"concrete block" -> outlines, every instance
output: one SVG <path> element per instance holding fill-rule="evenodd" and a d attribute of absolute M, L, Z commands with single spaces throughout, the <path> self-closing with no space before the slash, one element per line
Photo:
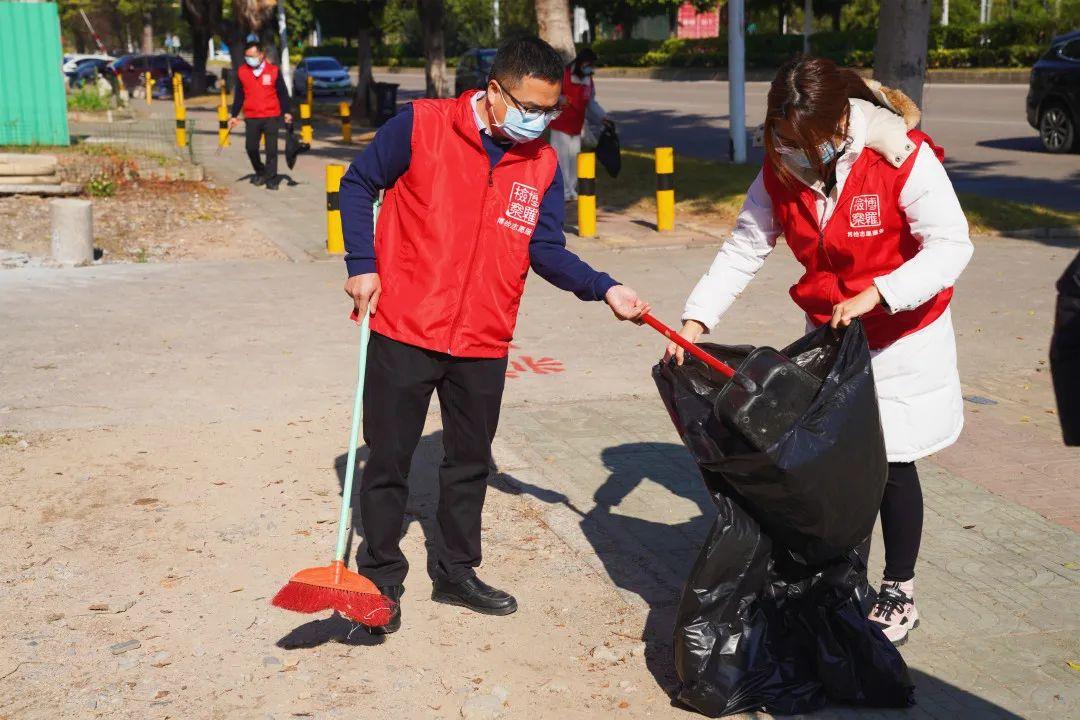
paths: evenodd
<path fill-rule="evenodd" d="M 90 200 L 72 199 L 58 199 L 51 201 L 52 228 L 51 249 L 52 258 L 58 263 L 75 265 L 93 262 L 93 239 L 92 204 Z"/>
<path fill-rule="evenodd" d="M 55 175 L 58 171 L 59 165 L 57 157 L 53 155 L 45 155 L 10 153 L 0 153 L 0 176 Z"/>

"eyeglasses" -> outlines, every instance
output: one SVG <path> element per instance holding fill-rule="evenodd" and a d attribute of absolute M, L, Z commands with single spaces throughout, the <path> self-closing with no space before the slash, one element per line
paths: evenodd
<path fill-rule="evenodd" d="M 526 121 L 532 121 L 546 116 L 548 121 L 554 120 L 562 111 L 557 105 L 552 107 L 544 108 L 527 108 L 503 86 L 497 80 L 496 83 L 499 88 L 500 92 L 509 97 L 516 107 L 522 114 Z"/>

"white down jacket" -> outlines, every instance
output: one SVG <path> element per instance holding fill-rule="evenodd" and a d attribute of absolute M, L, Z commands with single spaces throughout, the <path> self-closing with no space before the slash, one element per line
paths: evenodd
<path fill-rule="evenodd" d="M 936 321 L 873 354 L 873 366 L 889 462 L 906 462 L 922 458 L 955 442 L 963 427 L 963 404 L 957 368 L 955 339 L 950 310 L 946 310 Z M 973 254 L 967 222 L 946 172 L 929 147 L 923 145 L 900 196 L 900 205 L 915 237 L 922 243 L 920 251 L 896 270 L 874 281 L 893 313 L 915 308 L 955 282 Z M 773 215 L 772 203 L 760 173 L 750 189 L 733 232 L 687 300 L 683 320 L 695 320 L 712 329 L 765 262 L 781 231 Z M 902 115 L 861 100 L 851 100 L 848 149 L 837 162 L 835 189 L 826 197 L 821 181 L 808 177 L 803 180 L 816 192 L 818 221 L 824 224 L 832 214 L 851 168 L 861 153 L 873 148 L 898 167 L 915 151 L 905 132 L 918 123 L 918 109 L 900 94 L 903 101 L 891 103 L 904 111 Z"/>

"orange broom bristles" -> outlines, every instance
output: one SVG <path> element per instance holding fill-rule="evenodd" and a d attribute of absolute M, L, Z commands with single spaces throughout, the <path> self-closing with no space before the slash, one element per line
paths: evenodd
<path fill-rule="evenodd" d="M 329 566 L 305 569 L 296 574 L 272 599 L 272 605 L 285 609 L 308 614 L 330 609 L 335 610 L 354 621 L 370 627 L 384 626 L 390 622 L 395 603 L 380 593 L 376 586 L 368 579 L 344 568 L 344 564 L 338 560 Z"/>

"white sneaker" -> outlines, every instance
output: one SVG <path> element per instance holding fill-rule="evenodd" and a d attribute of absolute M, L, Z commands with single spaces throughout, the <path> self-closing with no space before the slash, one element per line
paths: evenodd
<path fill-rule="evenodd" d="M 877 625 L 894 645 L 899 645 L 905 642 L 910 631 L 918 626 L 919 620 L 914 600 L 914 579 L 905 582 L 891 581 L 883 581 L 877 599 L 869 614 L 869 619 Z"/>

